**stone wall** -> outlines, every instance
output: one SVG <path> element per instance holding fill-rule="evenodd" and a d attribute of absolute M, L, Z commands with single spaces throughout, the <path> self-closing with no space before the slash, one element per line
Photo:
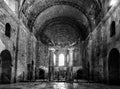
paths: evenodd
<path fill-rule="evenodd" d="M 12 69 L 11 78 L 10 82 L 14 82 L 15 75 L 15 71 L 17 73 L 16 78 L 17 81 L 23 81 L 27 80 L 27 64 L 31 62 L 31 60 L 35 61 L 35 46 L 36 40 L 33 34 L 32 36 L 31 33 L 29 31 L 10 9 L 8 7 L 3 1 L 0 1 L 0 38 L 2 42 L 0 44 L 2 48 L 0 48 L 1 49 L 0 52 L 1 52 L 6 49 L 7 50 L 10 52 L 12 59 L 12 63 L 11 67 Z M 11 35 L 10 38 L 5 35 L 5 27 L 6 23 L 9 23 L 11 27 L 11 33 L 10 31 Z M 16 57 L 17 59 L 17 72 L 15 69 Z M 2 72 L 2 70 L 3 72 L 2 67 L 0 63 L 0 72 L 1 70 L 0 74 L 0 76 Z M 30 45 L 28 44 L 29 42 L 30 44 Z M 19 34 L 18 32 L 19 29 Z M 17 44 L 18 41 L 18 46 Z M 18 53 L 17 51 L 18 49 Z M 0 77 L 1 79 L 1 76 Z M 1 82 L 2 84 L 2 81 Z"/>
<path fill-rule="evenodd" d="M 91 79 L 97 82 L 109 82 L 109 72 L 108 67 L 109 67 L 108 63 L 109 53 L 111 50 L 111 49 L 116 48 L 119 50 L 120 50 L 120 33 L 119 29 L 120 25 L 119 19 L 120 21 L 120 7 L 114 8 L 115 7 L 111 8 L 100 23 L 96 28 L 90 35 L 89 37 L 86 41 L 88 42 L 87 49 L 88 47 L 87 53 L 89 57 L 88 59 L 90 66 L 90 73 Z M 111 33 L 110 28 L 111 30 L 111 25 L 112 21 L 115 21 L 115 34 L 111 37 L 110 35 Z"/>

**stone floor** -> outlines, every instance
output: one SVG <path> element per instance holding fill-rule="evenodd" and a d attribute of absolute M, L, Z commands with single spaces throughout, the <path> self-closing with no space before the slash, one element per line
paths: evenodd
<path fill-rule="evenodd" d="M 72 83 L 58 82 L 25 82 L 27 83 L 22 83 L 10 84 L 0 85 L 0 89 L 120 89 L 120 86 L 110 86 L 102 84 L 90 83 Z"/>

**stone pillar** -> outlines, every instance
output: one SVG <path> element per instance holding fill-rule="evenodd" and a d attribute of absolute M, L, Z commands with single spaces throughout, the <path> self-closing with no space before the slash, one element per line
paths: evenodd
<path fill-rule="evenodd" d="M 67 64 L 67 57 L 68 59 L 67 55 L 68 55 L 66 51 L 65 53 L 65 58 L 64 63 L 66 68 Z"/>
<path fill-rule="evenodd" d="M 73 52 L 74 48 L 67 49 L 69 50 L 69 61 L 68 68 L 69 66 L 68 72 L 69 70 L 69 74 L 68 77 L 69 75 L 69 80 L 72 81 L 73 81 Z"/>
<path fill-rule="evenodd" d="M 49 81 L 53 80 L 54 76 L 54 55 L 55 49 L 53 48 L 49 48 L 50 53 L 49 66 Z"/>
<path fill-rule="evenodd" d="M 65 55 L 67 55 L 66 62 L 66 80 L 68 80 L 69 69 L 68 71 L 69 67 L 69 52 L 67 50 L 67 54 Z"/>
<path fill-rule="evenodd" d="M 70 61 L 69 66 L 73 66 L 73 52 L 74 48 L 68 49 L 69 51 Z"/>
<path fill-rule="evenodd" d="M 55 67 L 58 67 L 59 59 L 59 53 L 56 51 L 54 51 L 54 55 L 56 55 L 55 63 Z"/>
<path fill-rule="evenodd" d="M 57 80 L 59 81 L 59 52 L 56 52 L 56 61 L 57 73 L 57 77 L 58 79 Z"/>
<path fill-rule="evenodd" d="M 38 40 L 36 43 L 36 47 L 35 51 L 36 49 L 35 55 L 36 53 L 36 57 L 35 60 L 36 58 L 35 65 L 35 79 L 39 79 L 39 72 L 38 71 L 40 62 L 39 59 L 40 59 L 39 50 L 40 42 Z"/>

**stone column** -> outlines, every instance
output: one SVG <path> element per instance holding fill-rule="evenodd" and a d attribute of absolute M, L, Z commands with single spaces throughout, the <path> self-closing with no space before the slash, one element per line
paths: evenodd
<path fill-rule="evenodd" d="M 49 81 L 53 80 L 54 76 L 54 55 L 55 49 L 53 48 L 49 48 L 50 53 L 49 66 Z"/>
<path fill-rule="evenodd" d="M 73 77 L 72 79 L 73 75 L 73 52 L 74 48 L 70 48 L 68 49 L 69 51 L 69 65 L 68 63 L 69 71 L 69 80 L 72 81 L 73 81 Z"/>
<path fill-rule="evenodd" d="M 57 51 L 56 56 L 56 65 L 58 68 L 59 64 L 59 53 Z"/>
<path fill-rule="evenodd" d="M 68 74 L 69 70 L 68 72 L 69 62 L 69 52 L 67 50 L 66 56 L 67 54 L 66 61 L 66 80 L 68 80 L 68 76 L 69 72 Z"/>
<path fill-rule="evenodd" d="M 69 66 L 73 66 L 73 52 L 74 48 L 67 49 L 69 50 L 69 55 L 70 57 L 69 56 L 70 60 Z"/>
<path fill-rule="evenodd" d="M 57 73 L 57 77 L 58 79 L 57 80 L 59 81 L 59 52 L 56 52 L 56 61 Z"/>

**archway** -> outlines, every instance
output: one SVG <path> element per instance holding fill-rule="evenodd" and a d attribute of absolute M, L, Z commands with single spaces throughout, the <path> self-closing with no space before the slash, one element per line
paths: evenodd
<path fill-rule="evenodd" d="M 44 80 L 45 78 L 45 70 L 41 68 L 39 68 L 39 79 L 40 79 Z"/>
<path fill-rule="evenodd" d="M 11 78 L 12 66 L 12 60 L 10 52 L 8 50 L 4 50 L 3 52 L 2 50 L 0 57 L 1 55 L 2 65 L 2 70 L 1 79 L 1 83 L 10 83 L 11 82 Z"/>
<path fill-rule="evenodd" d="M 119 51 L 115 48 L 113 48 L 110 52 L 108 61 L 108 65 L 109 79 L 109 84 L 119 84 L 119 57 L 120 59 Z"/>
<path fill-rule="evenodd" d="M 83 79 L 83 70 L 82 69 L 78 69 L 76 72 L 75 80 L 76 79 L 78 80 Z"/>

